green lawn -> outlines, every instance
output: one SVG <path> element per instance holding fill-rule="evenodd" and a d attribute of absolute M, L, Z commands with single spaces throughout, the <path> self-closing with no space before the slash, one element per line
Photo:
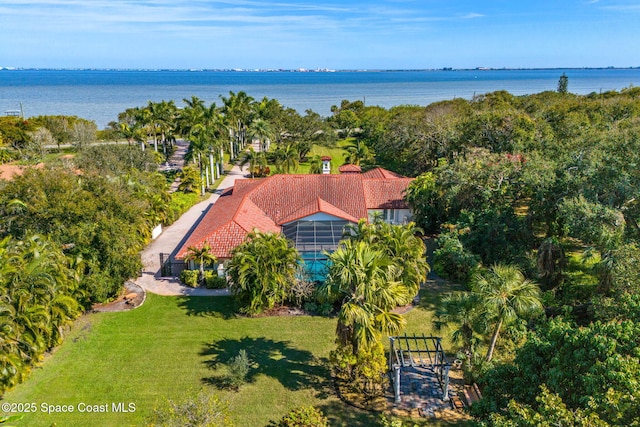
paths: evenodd
<path fill-rule="evenodd" d="M 315 155 L 331 157 L 331 173 L 335 174 L 339 173 L 338 169 L 344 162 L 344 157 L 346 153 L 345 147 L 350 143 L 350 140 L 339 140 L 333 148 L 315 144 L 307 156 L 308 159 Z M 300 163 L 297 169 L 291 173 L 300 174 L 308 174 L 310 169 L 310 163 L 307 159 L 307 161 Z M 273 174 L 275 171 L 275 165 L 268 164 Z"/>
<path fill-rule="evenodd" d="M 35 402 L 39 410 L 34 414 L 28 414 L 15 425 L 42 426 L 79 426 L 94 425 L 107 426 L 144 425 L 144 420 L 164 398 L 181 399 L 203 387 L 215 390 L 216 377 L 223 371 L 216 364 L 236 355 L 241 348 L 245 348 L 255 365 L 250 375 L 250 382 L 237 392 L 215 391 L 229 401 L 232 414 L 237 426 L 264 426 L 273 420 L 277 420 L 293 407 L 314 404 L 322 409 L 334 425 L 363 426 L 375 424 L 379 416 L 354 409 L 333 397 L 327 362 L 328 353 L 333 347 L 335 319 L 305 316 L 291 317 L 237 318 L 232 313 L 232 300 L 228 297 L 163 297 L 150 294 L 143 306 L 129 312 L 88 314 L 77 322 L 63 344 L 33 372 L 27 382 L 6 395 L 3 402 L 18 403 Z M 40 405 L 73 405 L 77 410 L 81 403 L 91 405 L 107 405 L 109 411 L 104 413 L 43 414 Z M 409 332 L 431 332 L 430 310 L 418 308 L 408 313 Z M 135 404 L 135 412 L 113 412 L 112 403 Z M 424 298 L 425 308 L 433 299 Z"/>

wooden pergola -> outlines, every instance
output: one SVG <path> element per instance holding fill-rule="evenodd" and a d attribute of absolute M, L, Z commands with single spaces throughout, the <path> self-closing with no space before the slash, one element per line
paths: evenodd
<path fill-rule="evenodd" d="M 442 400 L 448 399 L 449 373 L 451 365 L 447 360 L 442 346 L 440 337 L 426 336 L 425 335 L 419 336 L 416 335 L 410 336 L 406 335 L 400 336 L 390 337 L 389 368 L 393 384 L 395 399 L 397 403 L 401 402 L 400 384 L 401 378 L 401 370 L 404 368 L 422 368 L 432 371 L 436 377 L 442 391 Z"/>

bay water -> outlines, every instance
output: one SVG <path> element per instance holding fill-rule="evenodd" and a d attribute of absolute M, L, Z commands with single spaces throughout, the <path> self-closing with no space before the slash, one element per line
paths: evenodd
<path fill-rule="evenodd" d="M 640 68 L 623 69 L 447 70 L 421 71 L 340 71 L 332 72 L 254 71 L 116 70 L 0 70 L 0 115 L 10 111 L 22 111 L 25 117 L 41 115 L 74 115 L 95 121 L 99 128 L 105 128 L 109 122 L 117 120 L 117 114 L 128 108 L 147 105 L 148 101 L 174 100 L 177 106 L 183 107 L 183 99 L 194 95 L 204 100 L 208 105 L 213 102 L 222 106 L 221 96 L 228 96 L 229 92 L 243 91 L 256 100 L 266 97 L 276 99 L 284 106 L 293 108 L 303 114 L 308 108 L 324 116 L 329 115 L 331 106 L 340 104 L 341 100 L 363 100 L 367 106 L 376 105 L 387 108 L 399 105 L 427 105 L 437 101 L 458 98 L 470 99 L 474 96 L 499 90 L 505 90 L 515 95 L 523 95 L 556 89 L 558 80 L 564 72 L 569 78 L 568 92 L 580 94 L 622 89 L 640 84 Z"/>

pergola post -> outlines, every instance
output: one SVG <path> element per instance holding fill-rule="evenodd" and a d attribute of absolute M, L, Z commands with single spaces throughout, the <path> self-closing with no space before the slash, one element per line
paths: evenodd
<path fill-rule="evenodd" d="M 408 366 L 426 368 L 431 369 L 437 379 L 443 393 L 443 400 L 449 399 L 449 373 L 451 365 L 447 361 L 440 337 L 426 336 L 418 336 L 415 334 L 411 337 L 405 334 L 404 336 L 389 337 L 390 341 L 389 368 L 393 382 L 395 401 L 397 403 L 401 402 L 400 389 L 400 377 L 401 369 Z M 415 343 L 415 349 L 412 350 L 410 342 Z M 406 351 L 409 360 L 408 362 L 403 352 Z M 403 342 L 406 342 L 406 350 L 403 349 Z M 417 361 L 414 358 L 414 352 L 418 356 Z M 422 353 L 427 353 L 427 357 L 423 358 Z"/>
<path fill-rule="evenodd" d="M 447 400 L 449 396 L 448 392 L 449 380 L 449 373 L 450 367 L 447 363 L 444 367 L 444 386 L 443 384 L 444 393 L 443 400 Z"/>
<path fill-rule="evenodd" d="M 393 369 L 394 364 L 393 363 L 393 356 L 395 353 L 395 338 L 393 337 L 389 337 L 390 341 L 390 349 L 388 362 L 389 364 L 389 371 L 392 371 Z"/>
<path fill-rule="evenodd" d="M 396 365 L 394 368 L 394 388 L 395 400 L 396 404 L 401 402 L 400 387 L 400 366 Z"/>

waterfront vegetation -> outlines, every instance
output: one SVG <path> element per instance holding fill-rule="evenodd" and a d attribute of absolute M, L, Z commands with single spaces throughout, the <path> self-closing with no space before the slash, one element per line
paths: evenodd
<path fill-rule="evenodd" d="M 191 141 L 181 191 L 197 195 L 214 185 L 227 161 L 246 161 L 252 174 L 317 172 L 318 156 L 330 150 L 334 168 L 345 160 L 366 169 L 377 165 L 416 178 L 405 195 L 419 225 L 435 245 L 431 265 L 454 292 L 443 294 L 423 287 L 421 305 L 405 316 L 408 331 L 444 334 L 447 353 L 463 360 L 466 381 L 479 383 L 485 397 L 470 410 L 479 424 L 489 426 L 572 425 L 640 426 L 640 277 L 636 267 L 640 261 L 640 87 L 581 96 L 571 94 L 564 79 L 558 91 L 517 97 L 503 91 L 426 106 L 367 107 L 360 101 L 344 101 L 325 119 L 309 110 L 304 116 L 266 98 L 258 102 L 242 92 L 223 97 L 220 108 L 192 97 L 183 109 L 165 101 L 127 110 L 101 134 L 124 137 L 130 144 L 117 148 L 92 148 L 96 133 L 90 122 L 77 118 L 43 117 L 26 120 L 10 117 L 0 119 L 0 162 L 15 160 L 33 164 L 46 158 L 49 165 L 0 184 L 1 284 L 3 288 L 0 373 L 3 391 L 22 381 L 62 339 L 68 325 L 91 303 L 115 297 L 126 279 L 136 276 L 141 263 L 137 254 L 148 241 L 152 226 L 176 219 L 166 179 L 154 170 L 170 151 L 177 136 Z M 339 319 L 316 316 L 236 318 L 231 299 L 150 297 L 143 307 L 129 313 L 89 314 L 74 323 L 71 336 L 24 385 L 7 395 L 13 401 L 49 401 L 53 389 L 60 402 L 77 402 L 79 390 L 90 400 L 135 401 L 141 410 L 106 420 L 107 424 L 138 422 L 152 413 L 153 398 L 176 399 L 201 387 L 229 401 L 231 418 L 241 426 L 277 421 L 293 408 L 313 404 L 329 418 L 330 425 L 373 425 L 379 418 L 344 405 L 329 386 L 329 367 L 362 355 L 375 372 L 383 335 L 401 329 L 404 319 L 387 314 L 391 306 L 406 302 L 416 284 L 392 273 L 424 260 L 413 253 L 397 259 L 376 245 L 376 236 L 364 233 L 333 254 L 350 262 L 336 262 L 324 293 Z M 238 392 L 216 389 L 223 365 L 245 348 L 252 367 Z M 46 148 L 67 142 L 74 144 L 74 157 L 47 158 Z M 250 139 L 260 142 L 264 158 L 249 159 L 244 153 Z M 335 341 L 367 351 L 331 355 Z M 38 423 L 75 424 L 74 418 L 50 418 L 38 413 Z M 239 261 L 243 289 L 253 289 L 249 273 Z M 283 294 L 267 303 L 266 309 L 295 299 Z M 356 303 L 378 314 L 369 322 Z M 368 295 L 361 286 L 370 280 L 376 295 Z M 367 280 L 347 280 L 351 274 Z"/>

